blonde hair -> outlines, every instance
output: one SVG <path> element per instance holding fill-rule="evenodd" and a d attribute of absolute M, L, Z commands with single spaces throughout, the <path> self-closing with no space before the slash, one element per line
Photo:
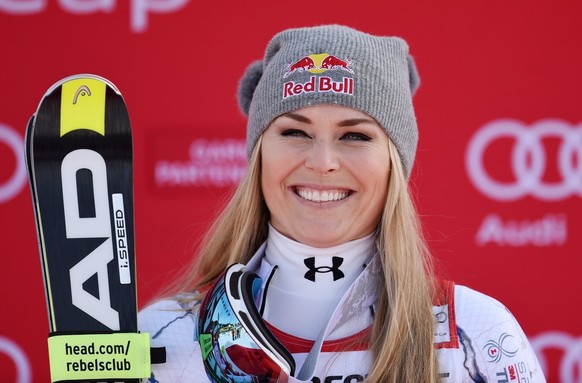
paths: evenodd
<path fill-rule="evenodd" d="M 408 191 L 408 187 L 400 159 L 394 146 L 390 140 L 389 149 L 392 164 L 386 203 L 376 234 L 376 244 L 382 258 L 384 276 L 369 343 L 373 358 L 373 365 L 365 382 L 371 383 L 400 382 L 431 383 L 437 381 L 437 366 L 433 343 L 434 323 L 432 312 L 432 269 L 426 246 L 422 236 L 416 211 Z M 203 242 L 196 261 L 182 280 L 180 291 L 202 291 L 222 274 L 228 265 L 239 262 L 246 263 L 267 238 L 269 214 L 261 189 L 261 168 L 260 149 L 263 141 L 260 137 L 251 156 L 247 172 L 227 205 L 208 232 Z M 204 293 L 187 296 L 186 300 L 201 299 Z"/>
<path fill-rule="evenodd" d="M 409 192 L 403 168 L 394 146 L 390 140 L 391 172 L 389 182 L 387 201 L 377 231 L 376 242 L 383 264 L 383 279 L 370 342 L 374 363 L 366 382 L 437 382 L 438 369 L 434 347 L 434 318 L 432 312 L 432 298 L 435 293 L 433 269 L 430 255 L 424 239 L 416 210 Z"/>
<path fill-rule="evenodd" d="M 260 149 L 262 142 L 262 137 L 260 137 L 249 161 L 249 167 L 228 203 L 207 232 L 201 243 L 196 259 L 183 277 L 178 279 L 178 284 L 169 291 L 188 292 L 197 291 L 202 292 L 223 273 L 228 266 L 234 263 L 246 263 L 267 238 L 268 226 L 270 215 L 261 190 L 261 170 Z M 200 299 L 201 295 L 197 294 L 193 297 L 186 294 L 184 300 Z"/>

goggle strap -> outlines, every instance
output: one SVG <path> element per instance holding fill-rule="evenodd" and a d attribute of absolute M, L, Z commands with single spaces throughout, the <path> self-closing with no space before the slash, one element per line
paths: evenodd
<path fill-rule="evenodd" d="M 261 316 L 255 304 L 252 294 L 252 286 L 255 280 L 260 278 L 257 274 L 250 272 L 244 272 L 241 277 L 241 290 L 242 299 L 246 307 L 251 318 L 247 317 L 246 313 L 239 311 L 240 315 L 248 329 L 254 332 L 257 339 L 261 339 L 264 346 L 271 350 L 275 354 L 285 361 L 286 361 L 290 369 L 290 374 L 293 375 L 295 371 L 295 360 L 291 354 L 279 341 L 268 328 Z M 255 332 L 256 331 L 260 332 L 260 335 Z"/>
<path fill-rule="evenodd" d="M 317 363 L 329 325 L 324 327 L 318 336 L 304 362 L 296 378 L 302 381 L 310 381 L 314 374 Z"/>

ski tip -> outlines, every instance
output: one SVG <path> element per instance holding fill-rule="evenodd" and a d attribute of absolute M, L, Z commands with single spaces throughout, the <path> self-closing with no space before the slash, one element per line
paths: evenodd
<path fill-rule="evenodd" d="M 87 73 L 82 73 L 68 76 L 58 81 L 51 86 L 45 93 L 41 99 L 37 107 L 37 113 L 43 101 L 47 97 L 57 89 L 67 82 L 80 80 L 87 79 L 99 81 L 103 83 L 108 87 L 112 89 L 117 95 L 123 99 L 122 95 L 118 88 L 109 80 L 104 77 L 98 75 Z"/>
<path fill-rule="evenodd" d="M 75 80 L 86 78 L 101 81 L 105 83 L 110 87 L 117 93 L 121 96 L 121 93 L 117 87 L 109 80 L 101 76 L 93 74 L 86 73 L 82 74 L 77 74 L 66 77 L 60 80 L 55 83 L 49 88 L 45 94 L 45 96 L 53 92 L 57 88 L 63 84 L 70 81 Z"/>

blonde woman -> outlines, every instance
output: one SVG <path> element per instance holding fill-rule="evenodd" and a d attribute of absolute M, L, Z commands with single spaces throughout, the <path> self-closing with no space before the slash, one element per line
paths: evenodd
<path fill-rule="evenodd" d="M 154 302 L 140 313 L 140 330 L 150 332 L 153 346 L 166 347 L 166 363 L 154 364 L 150 382 L 165 382 L 492 382 L 522 378 L 529 382 L 546 382 L 535 356 L 517 321 L 500 302 L 468 288 L 433 278 L 430 256 L 423 240 L 407 183 L 414 161 L 418 132 L 411 98 L 418 85 L 418 74 L 405 42 L 397 37 L 373 36 L 341 25 L 284 30 L 271 39 L 262 61 L 250 64 L 239 85 L 239 104 L 248 117 L 247 134 L 249 169 L 230 201 L 205 238 L 196 262 L 182 280 L 175 296 Z"/>

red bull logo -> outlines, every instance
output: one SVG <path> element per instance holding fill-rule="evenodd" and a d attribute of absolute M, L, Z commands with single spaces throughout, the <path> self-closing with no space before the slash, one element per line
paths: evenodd
<path fill-rule="evenodd" d="M 284 75 L 284 79 L 293 73 L 300 71 L 307 71 L 316 74 L 322 73 L 328 70 L 344 70 L 350 73 L 354 73 L 351 68 L 352 60 L 343 60 L 327 53 L 321 53 L 319 54 L 312 54 L 304 57 L 294 63 L 288 64 L 286 73 Z"/>
<path fill-rule="evenodd" d="M 351 67 L 351 60 L 343 60 L 335 56 L 324 53 L 320 54 L 312 54 L 304 57 L 294 63 L 287 65 L 287 70 L 283 76 L 285 78 L 294 73 L 306 71 L 318 76 L 310 76 L 309 80 L 303 83 L 291 81 L 285 82 L 283 86 L 283 98 L 299 95 L 304 93 L 321 92 L 332 92 L 353 95 L 354 87 L 354 79 L 351 77 L 343 77 L 341 80 L 337 81 L 328 76 L 319 75 L 330 70 L 342 70 L 350 73 L 354 73 Z"/>
<path fill-rule="evenodd" d="M 345 77 L 340 81 L 334 81 L 331 77 L 325 76 L 311 76 L 308 82 L 302 83 L 296 83 L 292 81 L 286 82 L 284 85 L 283 94 L 283 98 L 299 95 L 304 93 L 323 92 L 343 93 L 346 94 L 353 95 L 354 83 L 354 79 L 350 77 Z"/>

